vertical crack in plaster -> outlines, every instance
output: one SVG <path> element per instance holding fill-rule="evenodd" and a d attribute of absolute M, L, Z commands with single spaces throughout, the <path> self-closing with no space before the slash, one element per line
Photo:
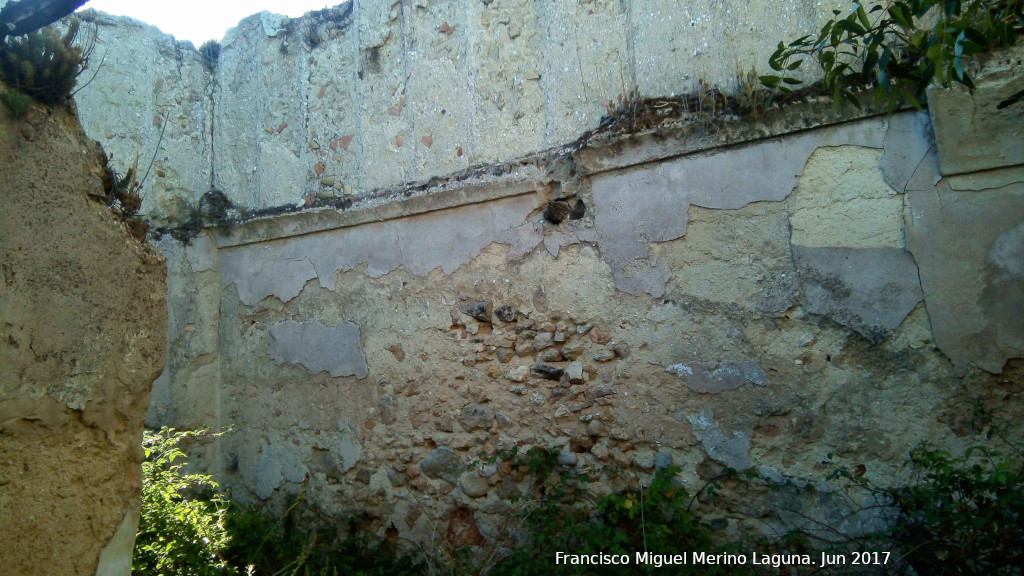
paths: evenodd
<path fill-rule="evenodd" d="M 478 148 L 476 136 L 476 127 L 475 122 L 478 114 L 477 97 L 477 82 L 480 71 L 479 62 L 475 61 L 474 39 L 476 35 L 475 31 L 471 28 L 474 21 L 480 22 L 479 13 L 473 10 L 479 10 L 479 2 L 467 2 L 463 25 L 466 32 L 465 37 L 465 52 L 468 65 L 467 83 L 469 91 L 468 105 L 470 110 L 468 128 L 468 136 L 469 144 L 463 151 L 467 157 L 472 158 Z"/>
<path fill-rule="evenodd" d="M 416 151 L 417 147 L 416 128 L 417 115 L 412 104 L 413 98 L 412 90 L 410 90 L 412 73 L 409 56 L 412 52 L 410 28 L 411 30 L 410 13 L 416 8 L 407 0 L 401 0 L 399 14 L 399 26 L 403 44 L 402 63 L 402 94 L 405 99 L 403 107 L 410 112 L 402 115 L 402 120 L 405 124 L 405 139 L 408 143 L 404 152 L 407 158 L 406 162 L 409 172 L 417 172 Z M 407 190 L 411 185 L 410 173 L 405 173 L 402 185 Z"/>
<path fill-rule="evenodd" d="M 636 15 L 634 13 L 633 0 L 620 0 L 620 5 L 626 21 L 626 39 L 627 53 L 626 74 L 627 86 L 638 86 L 636 54 L 636 32 L 637 28 L 635 22 Z"/>

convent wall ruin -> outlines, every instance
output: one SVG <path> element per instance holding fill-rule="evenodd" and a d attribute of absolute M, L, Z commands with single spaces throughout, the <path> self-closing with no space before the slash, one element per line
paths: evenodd
<path fill-rule="evenodd" d="M 485 456 L 515 446 L 558 446 L 564 466 L 590 474 L 597 492 L 630 487 L 672 462 L 691 491 L 724 469 L 753 470 L 773 483 L 816 486 L 827 494 L 820 464 L 828 453 L 883 482 L 901 477 L 908 449 L 921 441 L 955 450 L 984 441 L 992 425 L 1020 432 L 1024 309 L 1024 153 L 1019 133 L 1024 105 L 997 110 L 995 104 L 1023 88 L 1019 50 L 984 61 L 977 93 L 932 89 L 927 111 L 843 110 L 813 99 L 770 110 L 760 117 L 706 118 L 700 111 L 638 130 L 597 130 L 610 102 L 694 92 L 702 81 L 730 88 L 754 66 L 763 67 L 778 41 L 814 31 L 842 2 L 407 0 L 354 0 L 294 21 L 267 13 L 248 17 L 226 35 L 215 59 L 135 21 L 98 15 L 97 78 L 76 96 L 83 125 L 122 169 L 154 159 L 142 208 L 159 227 L 200 219 L 208 225 L 186 243 L 165 234 L 157 244 L 167 259 L 168 361 L 152 395 L 148 424 L 232 431 L 191 453 L 194 465 L 210 472 L 242 501 L 276 505 L 304 490 L 308 502 L 339 516 L 360 510 L 411 539 L 470 534 L 463 543 L 500 542 L 511 498 L 525 490 L 520 478 Z M 784 521 L 787 506 L 855 533 L 878 519 L 833 506 L 743 499 L 717 510 L 723 530 L 741 533 Z M 242 220 L 219 226 L 210 205 L 222 193 Z M 447 529 L 466 519 L 480 531 Z"/>

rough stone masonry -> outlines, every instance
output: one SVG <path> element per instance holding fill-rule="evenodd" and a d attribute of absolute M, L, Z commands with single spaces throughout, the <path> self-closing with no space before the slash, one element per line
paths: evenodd
<path fill-rule="evenodd" d="M 1019 51 L 997 55 L 982 63 L 975 94 L 933 89 L 926 112 L 835 111 L 830 102 L 804 102 L 754 117 L 705 122 L 684 118 L 641 131 L 602 132 L 580 139 L 628 86 L 650 96 L 688 92 L 701 77 L 722 84 L 761 61 L 780 38 L 813 28 L 828 11 L 812 2 L 468 2 L 355 2 L 292 21 L 264 12 L 227 33 L 216 63 L 140 24 L 96 16 L 109 64 L 79 99 L 86 128 L 121 158 L 156 153 L 156 175 L 144 205 L 157 223 L 182 221 L 214 189 L 249 217 L 233 226 L 210 226 L 187 244 L 165 236 L 157 244 L 168 260 L 168 363 L 154 390 L 148 423 L 235 430 L 190 455 L 242 500 L 273 507 L 304 489 L 309 502 L 338 515 L 367 511 L 377 527 L 423 541 L 502 545 L 511 498 L 527 489 L 522 477 L 482 456 L 515 446 L 558 446 L 563 467 L 591 475 L 596 493 L 623 489 L 674 463 L 691 491 L 724 469 L 754 470 L 773 482 L 818 487 L 819 506 L 743 499 L 712 511 L 725 534 L 785 527 L 782 506 L 856 534 L 878 522 L 830 503 L 819 465 L 828 453 L 884 482 L 900 479 L 908 448 L 922 442 L 956 451 L 983 442 L 991 425 L 1020 433 L 1024 335 L 1024 151 L 1018 133 L 1024 107 L 995 110 L 995 104 L 1023 88 Z"/>

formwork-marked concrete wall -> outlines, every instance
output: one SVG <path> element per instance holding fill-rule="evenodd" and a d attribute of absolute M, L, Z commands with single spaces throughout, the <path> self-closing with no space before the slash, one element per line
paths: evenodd
<path fill-rule="evenodd" d="M 608 105 L 636 89 L 648 97 L 692 92 L 701 80 L 733 90 L 737 76 L 762 67 L 779 39 L 811 32 L 844 3 L 795 0 L 764 2 L 681 2 L 674 0 L 508 1 L 479 2 L 466 0 L 394 2 L 359 0 L 294 20 L 264 12 L 246 19 L 225 35 L 217 64 L 205 71 L 202 58 L 188 43 L 177 43 L 154 28 L 122 18 L 97 15 L 99 73 L 77 97 L 84 126 L 113 153 L 122 172 L 139 156 L 144 167 L 155 154 L 158 163 L 146 186 L 145 210 L 159 220 L 182 220 L 189 206 L 213 186 L 248 210 L 302 204 L 314 196 L 364 196 L 376 190 L 398 188 L 480 166 L 506 162 L 570 143 L 598 124 Z"/>

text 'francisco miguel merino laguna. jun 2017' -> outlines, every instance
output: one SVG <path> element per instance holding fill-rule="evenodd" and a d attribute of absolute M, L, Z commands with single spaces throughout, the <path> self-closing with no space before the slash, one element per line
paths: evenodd
<path fill-rule="evenodd" d="M 642 565 L 656 567 L 679 565 L 737 565 L 772 567 L 776 568 L 787 566 L 886 565 L 889 559 L 889 552 L 855 552 L 832 554 L 821 553 L 819 558 L 806 554 L 763 554 L 755 552 L 747 554 L 720 554 L 701 552 L 687 552 L 671 554 L 644 552 L 637 552 L 633 555 L 600 553 L 592 554 L 576 554 L 561 552 L 555 553 L 555 563 L 562 565 Z"/>

